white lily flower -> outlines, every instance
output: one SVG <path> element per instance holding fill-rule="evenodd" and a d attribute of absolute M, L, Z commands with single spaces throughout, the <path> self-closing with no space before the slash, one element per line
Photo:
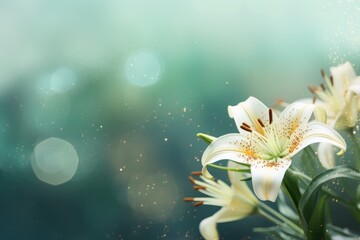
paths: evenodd
<path fill-rule="evenodd" d="M 222 208 L 211 216 L 202 220 L 199 226 L 200 233 L 205 239 L 212 240 L 219 239 L 219 235 L 216 227 L 217 223 L 221 223 L 239 220 L 255 213 L 258 205 L 258 201 L 245 182 L 240 180 L 245 176 L 241 173 L 232 171 L 228 171 L 228 173 L 231 184 L 230 186 L 220 180 L 211 180 L 201 176 L 202 181 L 196 180 L 190 177 L 190 180 L 195 184 L 194 189 L 198 190 L 202 193 L 209 196 L 207 197 L 184 198 L 185 201 L 195 201 L 194 206 L 203 205 L 210 205 L 219 206 Z M 230 168 L 237 168 L 240 166 L 233 162 L 229 161 L 228 166 Z M 202 173 L 195 172 L 195 174 L 200 174 Z"/>
<path fill-rule="evenodd" d="M 357 77 L 352 65 L 349 62 L 330 68 L 331 76 L 329 79 L 322 70 L 322 75 L 326 83 L 319 85 L 322 87 L 311 86 L 310 91 L 315 95 L 315 99 L 302 99 L 301 102 L 313 103 L 318 106 L 321 106 L 327 112 L 327 124 L 328 124 L 336 129 L 341 129 L 354 127 L 356 125 L 360 108 L 360 77 Z M 326 143 L 320 143 L 318 149 L 318 156 L 321 163 L 327 169 L 335 166 L 335 159 L 333 146 Z"/>
<path fill-rule="evenodd" d="M 203 167 L 202 172 L 205 177 L 212 178 L 211 174 L 207 171 L 207 165 L 225 159 L 229 159 L 239 163 L 250 165 L 253 186 L 255 194 L 262 200 L 266 200 L 275 201 L 277 197 L 283 177 L 286 171 L 291 164 L 291 157 L 307 146 L 313 143 L 324 142 L 331 144 L 342 150 L 337 154 L 342 154 L 346 149 L 346 144 L 343 138 L 334 129 L 329 126 L 319 122 L 308 122 L 316 107 L 314 104 L 305 104 L 300 102 L 296 102 L 286 107 L 281 113 L 279 117 L 274 113 L 260 101 L 254 97 L 250 97 L 244 102 L 242 102 L 235 106 L 228 106 L 229 117 L 233 117 L 240 133 L 234 133 L 225 135 L 218 138 L 211 143 L 204 152 L 201 160 Z"/>
<path fill-rule="evenodd" d="M 349 128 L 355 126 L 360 108 L 360 77 L 357 77 L 352 65 L 349 62 L 330 68 L 331 76 L 329 79 L 322 70 L 322 75 L 327 85 L 321 84 L 321 87 L 311 86 L 310 89 L 315 95 L 315 104 L 324 107 L 328 116 L 328 124 L 337 129 Z M 307 101 L 310 99 L 305 99 L 301 101 Z"/>

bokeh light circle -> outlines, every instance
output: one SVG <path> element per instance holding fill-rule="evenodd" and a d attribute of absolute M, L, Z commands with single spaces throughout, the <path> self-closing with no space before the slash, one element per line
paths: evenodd
<path fill-rule="evenodd" d="M 66 93 L 72 90 L 76 85 L 78 81 L 78 77 L 76 73 L 71 68 L 65 67 L 60 67 L 51 73 L 45 74 L 38 79 L 35 86 L 37 91 L 42 95 L 50 95 L 56 93 Z"/>
<path fill-rule="evenodd" d="M 72 179 L 77 169 L 79 161 L 77 153 L 73 145 L 66 141 L 58 138 L 48 138 L 37 145 L 34 150 L 34 155 L 31 161 L 32 167 L 34 172 L 39 179 L 49 184 L 58 185 L 66 182 Z"/>
<path fill-rule="evenodd" d="M 137 50 L 129 56 L 126 62 L 125 67 L 125 74 L 128 81 L 132 84 L 138 86 L 144 87 L 152 85 L 157 82 L 160 78 L 163 70 L 163 66 L 160 55 L 154 51 L 150 50 Z"/>
<path fill-rule="evenodd" d="M 62 67 L 58 69 L 51 75 L 50 82 L 50 89 L 55 92 L 65 93 L 71 90 L 75 85 L 77 80 L 77 76 L 75 75 L 74 71 L 69 68 L 63 67 Z"/>

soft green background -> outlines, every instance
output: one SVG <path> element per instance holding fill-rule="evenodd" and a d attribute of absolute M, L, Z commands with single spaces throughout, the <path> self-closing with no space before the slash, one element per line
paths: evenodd
<path fill-rule="evenodd" d="M 204 132 L 217 136 L 237 130 L 227 115 L 227 106 L 236 104 L 250 96 L 255 96 L 271 107 L 278 97 L 289 102 L 311 96 L 307 89 L 308 84 L 321 84 L 320 71 L 349 60 L 360 73 L 360 1 L 244 1 L 186 0 L 180 1 L 158 0 L 102 1 L 98 0 L 52 1 L 31 0 L 27 1 L 0 1 L 0 186 L 1 196 L 0 239 L 190 239 L 199 238 L 198 222 L 215 211 L 216 207 L 201 207 L 195 210 L 189 205 L 182 202 L 183 197 L 196 195 L 187 179 L 189 172 L 200 169 L 199 159 L 206 145 L 195 137 L 197 132 Z M 50 137 L 62 138 L 74 146 L 79 156 L 79 165 L 73 180 L 59 186 L 52 186 L 37 179 L 30 164 L 36 144 Z M 132 55 L 141 51 L 151 53 L 160 68 L 160 74 L 155 84 L 141 87 L 131 84 L 125 71 Z M 256 216 L 246 220 L 221 226 L 220 231 L 225 238 L 252 236 L 251 227 L 267 225 Z M 48 83 L 60 69 L 70 73 L 71 89 L 65 92 L 52 92 Z M 67 81 L 66 74 L 59 77 Z"/>

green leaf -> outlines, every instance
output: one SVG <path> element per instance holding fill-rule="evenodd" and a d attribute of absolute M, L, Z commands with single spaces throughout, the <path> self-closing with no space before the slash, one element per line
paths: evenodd
<path fill-rule="evenodd" d="M 284 191 L 280 191 L 278 197 L 278 208 L 281 214 L 282 214 L 288 218 L 294 221 L 299 222 L 299 217 L 292 208 L 291 208 L 286 200 L 285 196 L 283 192 Z"/>
<path fill-rule="evenodd" d="M 296 176 L 292 171 L 290 167 L 286 172 L 283 180 L 282 187 L 283 191 L 288 195 L 295 209 L 298 209 L 298 204 L 301 197 L 301 196 L 298 179 L 297 178 Z"/>
<path fill-rule="evenodd" d="M 270 237 L 274 239 L 278 239 L 280 240 L 287 239 L 291 240 L 302 239 L 302 237 L 296 232 L 292 229 L 288 227 L 284 226 L 274 226 L 270 227 L 267 227 L 263 228 L 259 227 L 257 228 L 253 228 L 254 232 L 263 233 Z"/>
<path fill-rule="evenodd" d="M 338 227 L 330 224 L 327 224 L 326 227 L 328 231 L 328 235 L 332 237 L 332 239 L 341 239 L 345 240 L 360 239 L 360 236 L 355 233 L 351 232 L 349 229 L 343 228 Z"/>
<path fill-rule="evenodd" d="M 319 173 L 325 170 L 322 166 L 319 160 L 312 147 L 311 146 L 307 146 L 302 152 L 302 154 L 300 160 L 301 161 L 297 161 L 298 165 L 297 167 L 303 172 L 305 172 L 308 176 L 313 177 L 317 175 Z"/>
<path fill-rule="evenodd" d="M 338 166 L 336 167 L 325 171 L 321 173 L 312 180 L 307 188 L 304 193 L 299 202 L 299 206 L 300 218 L 306 235 L 309 240 L 314 239 L 324 239 L 325 235 L 325 220 L 326 200 L 329 194 L 322 189 L 323 184 L 338 178 L 345 178 L 354 179 L 360 182 L 360 173 L 354 169 L 350 167 L 346 166 Z"/>
<path fill-rule="evenodd" d="M 318 199 L 316 203 L 316 207 L 313 208 L 313 211 L 308 223 L 309 228 L 309 232 L 307 232 L 308 239 L 324 239 L 325 235 L 325 228 L 326 212 L 328 208 L 327 205 L 328 194 L 321 194 L 317 193 L 316 199 Z M 315 229 L 315 231 L 312 230 Z"/>

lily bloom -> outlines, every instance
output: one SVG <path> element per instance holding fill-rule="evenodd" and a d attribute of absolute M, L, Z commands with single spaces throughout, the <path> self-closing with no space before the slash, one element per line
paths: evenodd
<path fill-rule="evenodd" d="M 318 106 L 320 106 L 327 112 L 327 124 L 337 129 L 353 128 L 356 124 L 360 110 L 360 77 L 355 75 L 357 74 L 350 63 L 346 61 L 346 63 L 330 68 L 331 77 L 326 76 L 324 71 L 321 72 L 326 84 L 321 84 L 320 87 L 312 86 L 309 87 L 310 91 L 314 94 L 314 99 L 302 99 L 301 102 L 313 103 Z M 318 156 L 321 163 L 325 168 L 329 168 L 334 167 L 335 163 L 334 149 L 330 144 L 324 143 L 320 143 L 318 149 Z"/>
<path fill-rule="evenodd" d="M 221 223 L 239 220 L 255 213 L 258 206 L 258 201 L 252 192 L 248 187 L 245 181 L 240 181 L 244 176 L 241 172 L 228 171 L 228 176 L 232 186 L 230 186 L 220 180 L 213 180 L 200 176 L 201 180 L 196 180 L 192 177 L 189 179 L 195 184 L 194 189 L 208 196 L 208 197 L 185 198 L 184 201 L 195 201 L 194 206 L 207 205 L 219 206 L 221 209 L 211 216 L 202 220 L 199 226 L 200 232 L 203 237 L 210 240 L 219 239 L 219 235 L 216 227 L 217 223 Z M 230 168 L 236 168 L 240 166 L 233 162 L 229 161 L 228 166 Z M 195 175 L 201 175 L 201 172 L 194 172 Z"/>
<path fill-rule="evenodd" d="M 252 177 L 252 183 L 255 194 L 262 200 L 266 200 L 275 201 L 279 192 L 284 174 L 291 164 L 291 158 L 297 153 L 307 146 L 313 143 L 325 142 L 340 148 L 340 152 L 337 154 L 342 154 L 346 149 L 346 144 L 343 138 L 331 127 L 325 124 L 315 121 L 309 122 L 310 119 L 316 107 L 315 105 L 296 102 L 286 107 L 278 116 L 270 109 L 257 99 L 253 97 L 249 97 L 246 101 L 242 102 L 235 106 L 229 106 L 228 109 L 229 116 L 234 119 L 240 133 L 233 133 L 222 136 L 214 140 L 207 148 L 204 152 L 201 160 L 203 167 L 202 172 L 205 177 L 211 179 L 212 175 L 207 171 L 207 165 L 211 164 L 224 159 L 229 159 L 239 163 L 249 165 Z"/>
<path fill-rule="evenodd" d="M 326 110 L 328 118 L 328 124 L 337 129 L 341 129 L 355 126 L 360 108 L 360 75 L 358 78 L 352 66 L 348 61 L 346 63 L 330 68 L 331 76 L 327 77 L 324 71 L 321 72 L 326 84 L 321 84 L 320 87 L 313 86 L 309 87 L 310 91 L 315 95 L 314 103 L 321 106 Z M 301 101 L 308 101 L 311 99 L 305 99 Z"/>

